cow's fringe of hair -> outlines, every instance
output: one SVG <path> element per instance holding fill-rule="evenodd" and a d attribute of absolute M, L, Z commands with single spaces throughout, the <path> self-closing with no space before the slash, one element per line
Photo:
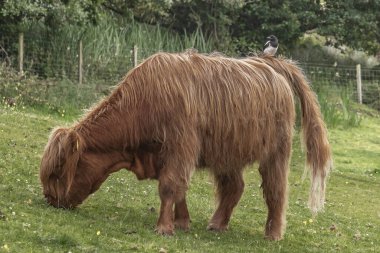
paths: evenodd
<path fill-rule="evenodd" d="M 56 187 L 50 187 L 52 192 L 54 192 L 56 197 L 67 195 L 72 185 L 75 174 L 78 161 L 85 147 L 85 142 L 77 132 L 73 131 L 73 129 L 57 128 L 53 130 L 45 149 L 41 162 L 41 168 L 45 168 L 40 171 L 40 177 L 43 184 L 48 185 L 50 176 L 53 175 L 56 180 Z"/>

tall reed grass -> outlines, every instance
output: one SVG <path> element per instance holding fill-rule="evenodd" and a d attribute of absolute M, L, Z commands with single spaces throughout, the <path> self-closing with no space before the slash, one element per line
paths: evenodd
<path fill-rule="evenodd" d="M 135 22 L 117 21 L 107 17 L 96 26 L 86 28 L 67 25 L 55 31 L 50 31 L 40 23 L 29 24 L 29 28 L 25 35 L 25 69 L 27 74 L 21 78 L 12 70 L 1 67 L 0 72 L 8 73 L 0 89 L 2 100 L 6 103 L 8 97 L 16 99 L 18 105 L 26 105 L 46 108 L 52 112 L 63 114 L 69 111 L 74 114 L 96 102 L 99 98 L 109 93 L 109 88 L 118 83 L 121 79 L 133 66 L 132 50 L 135 44 L 139 49 L 138 56 L 141 60 L 159 51 L 177 52 L 190 48 L 194 48 L 201 52 L 210 52 L 214 50 L 213 41 L 205 37 L 200 28 L 191 34 L 180 35 L 158 25 L 148 25 Z M 360 119 L 351 107 L 352 102 L 348 92 L 341 87 L 333 88 L 338 91 L 333 97 L 325 84 L 315 85 L 325 120 L 330 127 L 335 127 L 339 125 L 348 126 L 356 126 L 360 124 Z M 84 82 L 81 86 L 77 84 L 78 68 L 78 43 L 81 39 L 83 44 L 84 70 Z"/>
<path fill-rule="evenodd" d="M 149 25 L 136 22 L 118 21 L 106 18 L 96 26 L 86 28 L 68 25 L 61 27 L 54 31 L 48 30 L 42 23 L 30 23 L 24 35 L 25 54 L 24 63 L 24 75 L 20 76 L 16 71 L 17 61 L 17 35 L 14 36 L 13 49 L 9 52 L 14 52 L 11 66 L 0 64 L 1 81 L 0 90 L 1 100 L 6 105 L 9 98 L 16 102 L 16 106 L 29 106 L 38 107 L 53 113 L 65 115 L 69 112 L 75 114 L 99 100 L 99 98 L 109 93 L 110 88 L 118 83 L 121 79 L 133 66 L 133 47 L 138 46 L 138 57 L 140 61 L 158 51 L 166 51 L 173 52 L 182 51 L 188 48 L 194 48 L 201 52 L 212 52 L 212 42 L 204 37 L 200 28 L 191 34 L 180 35 L 158 25 Z M 83 85 L 78 85 L 78 44 L 81 39 L 83 45 L 84 79 Z"/>
<path fill-rule="evenodd" d="M 347 128 L 350 127 L 356 127 L 360 125 L 361 121 L 360 115 L 354 108 L 355 103 L 353 101 L 353 97 L 345 87 L 336 87 L 329 85 L 319 85 L 316 89 L 317 94 L 323 116 L 326 123 L 328 127 L 333 128 L 338 127 L 338 126 Z"/>
<path fill-rule="evenodd" d="M 204 36 L 200 28 L 193 33 L 181 35 L 162 27 L 158 24 L 154 25 L 142 24 L 137 22 L 117 21 L 107 18 L 95 26 L 83 28 L 69 25 L 62 27 L 55 31 L 49 31 L 42 24 L 38 23 L 29 24 L 29 28 L 25 35 L 26 54 L 25 69 L 37 75 L 43 77 L 62 77 L 74 80 L 78 77 L 78 44 L 81 39 L 83 46 L 84 75 L 85 81 L 93 81 L 97 79 L 113 81 L 119 80 L 121 76 L 133 67 L 133 49 L 136 45 L 138 49 L 138 58 L 140 61 L 158 51 L 177 52 L 190 48 L 194 48 L 201 52 L 209 52 L 213 50 L 212 41 Z"/>

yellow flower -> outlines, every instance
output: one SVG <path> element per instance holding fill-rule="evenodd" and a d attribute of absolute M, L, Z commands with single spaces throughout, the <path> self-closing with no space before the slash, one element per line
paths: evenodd
<path fill-rule="evenodd" d="M 307 225 L 307 221 L 303 221 L 303 224 L 306 225 Z"/>
<path fill-rule="evenodd" d="M 100 235 L 100 231 L 97 231 L 96 235 L 97 233 L 98 237 Z"/>
<path fill-rule="evenodd" d="M 313 223 L 313 219 L 309 219 L 309 223 Z"/>

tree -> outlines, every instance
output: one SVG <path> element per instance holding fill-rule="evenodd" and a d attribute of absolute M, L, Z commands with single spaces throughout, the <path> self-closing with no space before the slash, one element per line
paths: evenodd
<path fill-rule="evenodd" d="M 323 8 L 323 23 L 318 29 L 318 33 L 328 37 L 331 44 L 335 46 L 346 45 L 355 49 L 364 50 L 371 54 L 375 54 L 380 51 L 380 0 L 326 0 L 322 6 Z"/>
<path fill-rule="evenodd" d="M 345 45 L 374 54 L 380 52 L 380 0 L 270 0 L 266 1 L 254 0 L 130 0 L 6 0 L 0 0 L 0 31 L 2 35 L 13 32 L 25 30 L 28 23 L 35 22 L 43 23 L 53 32 L 58 32 L 63 25 L 72 25 L 84 27 L 97 23 L 104 15 L 151 24 L 160 24 L 183 34 L 188 33 L 199 32 L 206 39 L 212 39 L 215 43 L 215 50 L 225 50 L 232 46 L 233 50 L 244 54 L 248 52 L 261 50 L 267 36 L 273 34 L 279 38 L 280 44 L 280 53 L 284 53 L 296 45 L 299 37 L 306 32 L 313 31 L 328 38 L 328 43 L 335 46 Z"/>
<path fill-rule="evenodd" d="M 54 30 L 64 24 L 83 25 L 83 26 L 97 22 L 99 11 L 99 0 L 85 0 L 81 1 L 71 0 L 41 0 L 43 1 L 35 0 L 0 0 L 0 17 L 1 27 L 4 29 L 10 28 L 14 30 L 23 30 L 28 23 L 33 22 L 43 22 L 47 27 L 54 28 Z"/>
<path fill-rule="evenodd" d="M 206 38 L 211 38 L 215 43 L 215 47 L 219 49 L 226 46 L 230 41 L 230 32 L 229 30 L 235 19 L 237 12 L 242 6 L 244 1 L 240 0 L 218 0 L 214 1 L 208 0 L 174 0 L 169 11 L 169 16 L 171 17 L 168 21 L 166 25 L 171 28 L 180 33 L 192 33 L 200 30 Z"/>
<path fill-rule="evenodd" d="M 142 23 L 156 24 L 159 23 L 165 23 L 168 16 L 168 11 L 171 5 L 171 0 L 154 0 L 156 1 L 148 0 L 131 0 L 127 1 L 123 0 L 102 0 L 101 3 L 102 6 L 105 11 L 110 12 L 124 18 L 130 18 Z"/>
<path fill-rule="evenodd" d="M 264 1 L 254 0 L 252 1 L 246 1 L 240 11 L 237 19 L 231 27 L 231 34 L 234 39 L 236 50 L 241 53 L 246 53 L 250 51 L 261 51 L 263 45 L 266 41 L 266 37 L 272 34 L 277 36 L 280 42 L 280 53 L 286 51 L 294 46 L 301 35 L 307 30 L 315 28 L 318 21 L 318 11 L 319 3 L 315 1 L 301 0 L 278 0 Z"/>

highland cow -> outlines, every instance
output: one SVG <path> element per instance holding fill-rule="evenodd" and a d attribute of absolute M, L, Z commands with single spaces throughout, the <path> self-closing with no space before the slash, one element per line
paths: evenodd
<path fill-rule="evenodd" d="M 218 206 L 208 225 L 208 229 L 218 231 L 226 230 L 233 210 L 242 195 L 244 187 L 243 169 L 257 160 L 262 178 L 262 188 L 268 211 L 265 233 L 267 239 L 278 240 L 282 238 L 285 225 L 285 215 L 287 203 L 287 182 L 295 115 L 294 93 L 299 97 L 302 111 L 302 126 L 308 166 L 311 170 L 310 207 L 314 213 L 324 207 L 325 181 L 331 165 L 331 157 L 326 128 L 323 122 L 318 103 L 301 70 L 289 60 L 267 56 L 260 56 L 236 59 L 218 55 L 204 55 L 189 51 L 184 53 L 157 53 L 130 71 L 109 96 L 97 105 L 81 120 L 69 128 L 58 128 L 52 132 L 42 158 L 40 174 L 44 195 L 48 203 L 56 207 L 73 208 L 79 205 L 105 181 L 110 174 L 124 168 L 133 171 L 139 179 L 157 179 L 161 205 L 156 230 L 159 234 L 172 235 L 175 227 L 188 230 L 190 220 L 185 196 L 192 174 L 197 167 L 206 167 L 214 177 L 217 191 Z"/>

